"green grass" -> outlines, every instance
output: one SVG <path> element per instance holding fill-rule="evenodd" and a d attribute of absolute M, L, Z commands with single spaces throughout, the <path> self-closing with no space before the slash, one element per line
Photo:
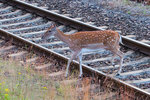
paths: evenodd
<path fill-rule="evenodd" d="M 11 61 L 7 61 L 0 59 L 0 100 L 64 100 L 65 97 L 65 100 L 77 100 L 76 97 L 76 90 L 74 85 L 70 84 L 69 85 L 61 84 L 60 82 L 56 82 L 49 79 L 44 76 L 46 75 L 37 72 L 33 70 L 28 66 L 24 67 L 18 64 L 16 64 L 16 62 Z"/>
<path fill-rule="evenodd" d="M 115 8 L 120 9 L 118 8 L 122 9 L 126 9 L 126 13 L 128 14 L 135 15 L 150 16 L 150 5 L 145 5 L 141 3 L 134 2 L 129 0 L 107 0 L 103 2 L 105 3 L 104 4 L 108 6 L 106 7 L 113 9 L 111 8 Z M 100 2 L 100 5 L 103 0 L 96 0 Z"/>

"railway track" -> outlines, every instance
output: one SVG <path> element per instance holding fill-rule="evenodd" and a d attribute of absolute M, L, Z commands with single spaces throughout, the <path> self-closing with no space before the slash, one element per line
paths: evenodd
<path fill-rule="evenodd" d="M 111 20 L 119 21 L 114 25 L 115 26 L 114 27 L 118 26 L 119 27 L 119 24 L 120 20 L 116 20 L 112 18 L 108 17 L 109 16 L 113 16 L 117 18 L 117 19 L 121 19 L 119 18 L 123 15 L 117 15 L 118 12 L 114 12 L 112 8 L 112 12 L 106 9 L 103 9 L 103 7 L 100 9 L 98 9 L 103 11 L 99 12 L 96 10 L 95 10 L 98 5 L 96 6 L 93 5 L 95 4 L 99 4 L 98 1 L 90 1 L 86 0 L 76 1 L 56 1 L 58 0 L 51 2 L 46 1 L 40 2 L 42 1 L 38 1 L 30 0 L 32 1 L 27 0 L 23 0 L 36 6 L 41 7 L 48 10 L 55 12 L 59 14 L 62 14 L 69 17 L 82 21 L 85 23 L 91 24 L 96 26 L 99 27 L 99 26 L 104 29 L 110 29 L 114 30 L 115 29 L 110 26 L 113 26 L 113 25 L 109 26 L 110 19 Z M 136 29 L 137 29 L 138 26 L 135 26 L 137 28 L 135 29 L 132 27 L 132 30 L 135 30 L 136 31 L 129 31 L 130 30 L 131 27 L 127 27 L 130 28 L 128 29 L 122 30 L 125 28 L 122 26 L 120 26 L 120 28 L 114 28 L 117 30 L 115 31 L 119 31 L 123 36 L 137 40 L 145 43 L 150 44 L 150 41 L 148 37 L 146 36 L 138 36 L 146 33 L 149 34 L 149 31 L 145 33 L 145 32 L 146 31 L 135 33 L 137 32 Z M 142 29 L 144 30 L 148 30 L 149 28 L 148 23 L 147 24 L 145 23 L 145 28 Z M 124 20 L 120 21 L 127 24 L 124 25 L 130 25 L 130 22 L 126 23 L 126 21 L 122 21 Z M 85 10 L 84 6 L 90 8 L 86 8 L 89 10 Z M 98 13 L 101 13 L 99 17 L 101 18 L 98 18 Z M 131 23 L 134 25 L 134 23 L 138 23 L 136 22 Z M 76 9 L 72 9 L 75 8 L 78 7 L 80 7 Z M 90 16 L 90 14 L 93 14 L 93 16 Z M 148 20 L 147 18 L 147 20 L 145 19 L 146 23 Z M 101 26 L 104 25 L 105 22 L 106 22 L 105 26 Z M 139 21 L 141 20 L 139 17 Z M 133 18 L 132 20 L 129 20 L 132 22 Z M 83 7 L 81 7 L 82 4 Z M 107 13 L 111 12 L 110 13 L 110 14 Z M 95 16 L 95 18 L 92 17 Z M 147 29 L 146 26 L 147 26 L 148 26 Z M 106 17 L 101 17 L 104 16 Z M 79 6 L 77 6 L 78 4 Z M 115 14 L 113 13 L 117 13 Z M 123 17 L 122 19 L 124 19 Z M 102 21 L 103 19 L 104 21 Z M 142 30 L 141 28 L 140 30 Z M 129 32 L 127 32 L 128 30 Z M 55 3 L 56 2 L 58 3 Z M 105 16 L 106 15 L 108 16 Z M 116 17 L 117 16 L 119 17 Z M 140 25 L 140 22 L 139 23 Z"/>
<path fill-rule="evenodd" d="M 53 11 L 49 11 L 26 3 L 15 0 L 11 1 L 7 1 L 0 0 L 0 32 L 1 36 L 8 37 L 5 39 L 10 39 L 16 44 L 25 46 L 30 47 L 34 50 L 47 56 L 52 56 L 62 61 L 66 62 L 70 56 L 70 51 L 66 44 L 65 44 L 54 37 L 50 37 L 47 42 L 41 40 L 41 36 L 51 24 L 54 20 L 57 24 L 59 29 L 68 34 L 72 34 L 75 32 L 82 30 L 105 30 L 104 26 L 98 27 L 92 25 L 86 24 L 78 20 L 79 18 L 72 19 L 63 15 L 58 14 Z M 123 42 L 126 47 L 122 46 L 121 50 L 126 54 L 124 55 L 123 70 L 119 77 L 112 77 L 115 72 L 118 68 L 118 62 L 119 60 L 116 56 L 115 63 L 115 68 L 111 67 L 110 61 L 112 54 L 108 51 L 104 51 L 91 52 L 83 54 L 83 72 L 85 73 L 92 74 L 102 80 L 112 81 L 115 88 L 120 88 L 124 91 L 128 91 L 128 92 L 132 90 L 133 93 L 131 97 L 133 97 L 138 100 L 146 99 L 149 100 L 150 96 L 150 73 L 149 75 L 150 67 L 150 46 L 144 43 L 138 42 L 129 38 L 123 37 Z M 13 56 L 24 55 L 26 52 L 21 51 L 11 55 Z M 36 67 L 39 69 L 49 68 L 49 64 L 45 64 L 44 66 Z M 4 50 L 8 50 L 14 48 L 6 46 Z M 78 66 L 78 62 L 74 61 L 73 65 Z M 36 56 L 35 58 L 30 61 L 36 60 Z"/>

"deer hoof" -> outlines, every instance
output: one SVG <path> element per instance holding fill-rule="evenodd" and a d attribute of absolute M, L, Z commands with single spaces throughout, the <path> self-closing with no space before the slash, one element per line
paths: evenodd
<path fill-rule="evenodd" d="M 83 77 L 82 73 L 80 76 L 79 74 L 79 78 L 82 78 Z"/>
<path fill-rule="evenodd" d="M 65 78 L 69 77 L 68 76 L 68 74 L 65 74 Z"/>
<path fill-rule="evenodd" d="M 119 72 L 118 74 L 117 72 L 115 76 L 120 76 Z"/>

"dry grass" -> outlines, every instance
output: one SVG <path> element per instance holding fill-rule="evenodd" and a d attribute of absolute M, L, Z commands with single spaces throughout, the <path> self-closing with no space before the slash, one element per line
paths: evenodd
<path fill-rule="evenodd" d="M 7 61 L 0 59 L 0 100 L 110 100 L 105 98 L 111 98 L 114 94 L 116 99 L 121 97 L 115 92 L 110 91 L 112 90 L 105 88 L 107 87 L 111 87 L 113 84 L 111 82 L 107 82 L 107 79 L 104 86 L 102 87 L 100 87 L 100 85 L 91 84 L 92 79 L 88 78 L 79 79 L 77 78 L 72 78 L 76 81 L 66 82 L 58 81 L 54 81 L 53 79 L 46 76 L 46 72 L 38 72 L 31 69 L 30 66 L 26 65 L 24 67 L 14 61 L 10 60 L 11 61 Z M 124 96 L 125 95 L 121 95 L 123 99 Z M 125 100 L 129 100 L 131 99 L 127 99 Z"/>

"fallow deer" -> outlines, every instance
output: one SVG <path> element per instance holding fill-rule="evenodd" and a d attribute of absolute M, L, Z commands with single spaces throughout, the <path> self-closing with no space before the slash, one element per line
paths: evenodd
<path fill-rule="evenodd" d="M 123 55 L 123 53 L 119 50 L 120 48 L 119 43 L 122 43 L 122 39 L 118 32 L 112 31 L 113 30 L 108 30 L 100 31 L 102 30 L 94 31 L 85 31 L 77 32 L 73 34 L 65 34 L 57 28 L 55 24 L 53 23 L 47 31 L 42 35 L 42 39 L 47 39 L 51 36 L 53 35 L 60 40 L 64 42 L 68 45 L 72 52 L 71 58 L 69 60 L 67 66 L 66 73 L 66 77 L 68 76 L 68 72 L 70 64 L 74 58 L 75 59 L 78 56 L 79 59 L 80 73 L 79 77 L 81 77 L 83 72 L 82 71 L 82 53 L 88 51 L 93 51 L 101 49 L 103 49 L 111 51 L 113 53 L 113 57 L 112 58 L 111 63 L 113 63 L 114 58 L 117 54 L 120 58 L 120 66 L 118 71 L 116 75 L 119 75 L 122 69 Z"/>

